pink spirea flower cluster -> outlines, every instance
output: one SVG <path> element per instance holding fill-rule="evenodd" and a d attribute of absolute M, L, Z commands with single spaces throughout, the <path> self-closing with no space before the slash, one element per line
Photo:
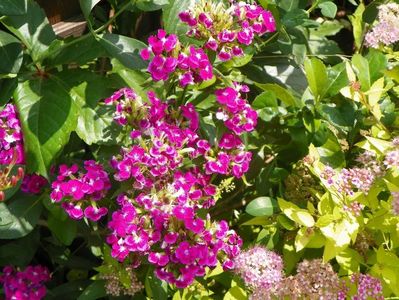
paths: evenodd
<path fill-rule="evenodd" d="M 269 290 L 284 278 L 283 267 L 283 262 L 281 257 L 277 254 L 263 247 L 257 246 L 240 253 L 235 259 L 235 267 L 234 271 L 244 280 L 245 284 L 253 290 Z"/>
<path fill-rule="evenodd" d="M 399 41 L 399 26 L 398 28 L 399 20 L 399 4 L 395 3 L 389 3 L 378 6 L 378 21 L 366 35 L 365 38 L 366 45 L 373 48 L 377 48 L 381 45 L 388 46 Z"/>
<path fill-rule="evenodd" d="M 23 143 L 23 139 L 20 122 L 17 115 L 16 107 L 12 104 L 7 104 L 0 112 L 0 164 L 8 165 L 12 163 L 23 164 L 25 160 L 24 156 Z"/>
<path fill-rule="evenodd" d="M 42 191 L 43 187 L 47 185 L 48 183 L 47 179 L 40 175 L 33 173 L 35 174 L 28 174 L 24 176 L 21 186 L 21 190 L 26 193 L 33 194 L 40 194 Z"/>
<path fill-rule="evenodd" d="M 392 213 L 397 216 L 399 216 L 399 192 L 394 192 L 390 193 L 392 194 Z"/>
<path fill-rule="evenodd" d="M 49 272 L 47 268 L 42 266 L 29 266 L 23 271 L 19 271 L 15 270 L 12 266 L 7 266 L 3 268 L 3 273 L 0 277 L 0 282 L 2 283 L 5 296 L 5 300 L 39 300 L 44 298 L 46 294 L 46 288 L 44 283 L 50 280 L 50 276 Z"/>
<path fill-rule="evenodd" d="M 57 180 L 52 183 L 52 191 L 50 195 L 53 202 L 62 202 L 62 206 L 68 215 L 73 219 L 79 220 L 85 217 L 93 221 L 97 221 L 102 217 L 106 215 L 109 210 L 105 207 L 100 207 L 98 202 L 104 198 L 111 187 L 110 181 L 107 174 L 101 165 L 92 160 L 84 161 L 84 172 L 80 171 L 78 165 L 73 165 L 69 168 L 66 164 L 59 167 L 59 173 L 57 177 Z"/>
<path fill-rule="evenodd" d="M 190 84 L 199 83 L 211 79 L 213 76 L 213 68 L 204 50 L 191 45 L 186 49 L 181 49 L 181 45 L 176 35 L 172 34 L 168 36 L 165 31 L 161 29 L 159 29 L 157 35 L 152 36 L 148 39 L 149 47 L 142 50 L 141 53 L 141 57 L 145 60 L 151 60 L 148 67 L 148 70 L 154 81 L 167 80 L 171 74 L 175 72 L 179 80 L 180 86 L 184 87 Z"/>
<path fill-rule="evenodd" d="M 230 230 L 226 221 L 212 222 L 209 217 L 205 220 L 197 216 L 197 210 L 210 207 L 215 204 L 214 196 L 217 190 L 211 182 L 211 175 L 199 167 L 204 164 L 191 165 L 193 159 L 204 159 L 206 164 L 219 159 L 221 154 L 226 155 L 227 163 L 219 173 L 242 175 L 242 171 L 236 170 L 235 166 L 241 166 L 241 170 L 246 169 L 242 165 L 247 155 L 238 136 L 231 134 L 226 134 L 213 149 L 208 141 L 201 139 L 198 134 L 199 116 L 192 104 L 183 105 L 176 109 L 157 98 L 153 92 L 149 92 L 147 102 L 141 100 L 134 91 L 123 89 L 104 101 L 109 104 L 114 103 L 116 107 L 114 117 L 116 122 L 131 129 L 131 146 L 121 149 L 120 153 L 112 158 L 111 165 L 116 171 L 114 176 L 117 181 L 129 182 L 133 188 L 118 196 L 119 210 L 115 211 L 109 224 L 112 233 L 106 241 L 112 246 L 112 255 L 120 261 L 137 257 L 146 257 L 149 263 L 155 265 L 158 277 L 181 288 L 190 285 L 197 276 L 204 276 L 206 267 L 214 268 L 219 260 L 226 269 L 233 268 L 233 258 L 238 254 L 242 241 L 235 232 Z"/>
<path fill-rule="evenodd" d="M 382 285 L 380 280 L 367 274 L 356 273 L 351 276 L 350 280 L 352 284 L 356 285 L 356 294 L 351 297 L 352 300 L 365 300 L 369 299 L 382 300 L 384 299 Z"/>
<path fill-rule="evenodd" d="M 204 0 L 197 1 L 195 6 L 191 9 L 180 13 L 179 16 L 182 22 L 186 23 L 190 28 L 187 34 L 205 42 L 205 48 L 216 52 L 218 57 L 222 61 L 229 61 L 232 57 L 243 55 L 245 47 L 251 45 L 256 37 L 276 30 L 276 24 L 273 16 L 270 11 L 264 10 L 260 5 L 254 4 L 249 4 L 242 1 L 238 2 L 229 2 L 228 7 L 221 1 L 216 3 L 211 1 Z"/>

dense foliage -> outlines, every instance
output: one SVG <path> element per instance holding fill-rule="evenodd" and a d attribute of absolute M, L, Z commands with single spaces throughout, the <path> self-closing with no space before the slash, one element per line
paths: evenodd
<path fill-rule="evenodd" d="M 2 0 L 0 4 L 0 246 L 1 284 L 5 299 L 317 299 L 396 299 L 399 295 L 399 113 L 399 57 L 396 44 L 399 40 L 399 5 L 394 1 L 361 1 L 295 0 L 255 1 L 167 0 L 80 0 L 81 10 L 87 22 L 87 32 L 81 36 L 62 39 L 56 36 L 42 8 L 33 0 Z"/>

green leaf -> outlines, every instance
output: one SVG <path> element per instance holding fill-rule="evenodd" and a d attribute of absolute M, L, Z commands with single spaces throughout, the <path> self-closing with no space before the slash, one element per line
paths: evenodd
<path fill-rule="evenodd" d="M 294 204 L 290 202 L 283 200 L 285 199 L 278 198 L 278 204 L 280 208 L 287 217 L 299 224 L 307 227 L 311 227 L 314 226 L 315 222 L 312 215 L 306 210 L 300 208 Z"/>
<path fill-rule="evenodd" d="M 169 0 L 140 0 L 136 2 L 136 5 L 140 10 L 145 11 L 153 11 L 161 9 L 169 4 Z"/>
<path fill-rule="evenodd" d="M 20 69 L 23 59 L 22 46 L 18 40 L 13 36 L 3 31 L 0 31 L 0 55 L 1 59 L 0 62 L 0 78 L 2 74 L 6 75 L 10 75 L 8 74 L 16 75 Z"/>
<path fill-rule="evenodd" d="M 111 60 L 112 66 L 113 66 L 112 71 L 119 75 L 120 78 L 123 83 L 122 84 L 123 86 L 127 86 L 135 90 L 135 92 L 143 98 L 146 98 L 147 96 L 146 90 L 143 86 L 148 78 L 148 76 L 146 73 L 135 70 L 126 69 L 123 64 L 121 64 L 118 60 L 114 59 Z"/>
<path fill-rule="evenodd" d="M 330 1 L 326 1 L 328 2 L 323 2 L 318 5 L 318 6 L 321 10 L 322 15 L 326 17 L 333 18 L 334 18 L 337 12 L 337 5 Z"/>
<path fill-rule="evenodd" d="M 363 3 L 360 3 L 353 14 L 354 15 L 348 16 L 348 17 L 351 23 L 352 23 L 353 33 L 356 49 L 360 49 L 360 48 L 362 44 L 364 32 L 364 25 L 362 17 L 365 7 Z"/>
<path fill-rule="evenodd" d="M 305 248 L 310 241 L 314 234 L 314 231 L 308 232 L 308 228 L 304 227 L 303 227 L 298 230 L 295 240 L 295 247 L 297 252 L 298 252 Z"/>
<path fill-rule="evenodd" d="M 328 83 L 327 70 L 325 66 L 322 61 L 316 58 L 312 58 L 310 59 L 306 59 L 304 64 L 305 72 L 309 85 L 311 91 L 317 102 L 322 99 L 328 87 Z"/>
<path fill-rule="evenodd" d="M 253 216 L 268 216 L 273 215 L 274 212 L 277 205 L 275 204 L 277 204 L 275 200 L 269 197 L 258 197 L 250 202 L 246 207 L 245 211 L 249 214 Z"/>
<path fill-rule="evenodd" d="M 300 105 L 296 99 L 294 97 L 291 92 L 277 84 L 265 84 L 255 83 L 255 85 L 265 91 L 269 91 L 274 92 L 274 93 L 278 99 L 282 101 L 286 106 L 290 106 L 299 107 Z"/>
<path fill-rule="evenodd" d="M 145 281 L 145 289 L 148 296 L 153 299 L 165 300 L 168 299 L 168 286 L 166 282 L 161 280 L 154 276 L 154 271 L 150 268 L 148 271 Z"/>
<path fill-rule="evenodd" d="M 133 70 L 142 69 L 146 67 L 146 63 L 141 59 L 139 51 L 147 46 L 144 43 L 138 40 L 124 36 L 115 34 L 106 33 L 101 36 L 99 41 L 100 43 L 108 53 L 111 56 L 117 59 L 126 67 Z"/>
<path fill-rule="evenodd" d="M 27 1 L 25 0 L 1 0 L 0 3 L 0 16 L 3 15 L 11 16 L 12 15 L 22 15 L 26 13 L 27 7 Z"/>
<path fill-rule="evenodd" d="M 106 291 L 104 286 L 105 282 L 102 280 L 96 280 L 87 287 L 77 299 L 78 300 L 94 300 L 106 297 L 107 296 Z"/>
<path fill-rule="evenodd" d="M 78 65 L 82 65 L 94 60 L 99 57 L 105 56 L 105 50 L 96 39 L 92 34 L 84 39 L 67 41 L 61 40 L 63 41 L 57 40 L 53 41 L 48 50 L 44 63 L 48 66 L 55 66 L 65 64 L 69 64 L 74 63 Z"/>
<path fill-rule="evenodd" d="M 67 218 L 64 220 L 58 218 L 52 214 L 50 214 L 48 218 L 48 226 L 49 228 L 56 237 L 64 244 L 68 246 L 72 243 L 76 236 L 77 230 L 77 221 L 75 221 L 69 218 Z"/>
<path fill-rule="evenodd" d="M 14 94 L 14 98 L 19 112 L 24 138 L 28 173 L 38 173 L 48 178 L 47 171 L 50 167 L 54 159 L 68 141 L 71 132 L 75 129 L 77 120 L 77 111 L 76 106 L 69 94 L 69 91 L 54 75 L 47 79 L 39 78 L 23 82 L 19 84 Z"/>
<path fill-rule="evenodd" d="M 98 4 L 101 0 L 79 0 L 80 6 L 84 15 L 87 20 L 89 16 L 91 11 L 94 7 L 94 6 Z"/>
<path fill-rule="evenodd" d="M 326 95 L 333 96 L 337 95 L 341 89 L 349 84 L 348 76 L 347 76 L 345 64 L 341 62 L 341 64 L 336 65 L 333 67 L 328 69 L 327 73 L 328 75 L 328 83 L 326 89 Z"/>
<path fill-rule="evenodd" d="M 19 38 L 26 47 L 34 62 L 40 62 L 43 58 L 52 41 L 56 39 L 55 33 L 54 32 L 46 17 L 45 13 L 35 1 L 31 0 L 28 0 L 27 11 L 24 15 L 14 16 L 9 16 L 2 21 L 7 28 L 8 29 Z"/>
<path fill-rule="evenodd" d="M 225 295 L 224 294 L 223 300 L 244 300 L 248 299 L 248 297 L 246 293 L 241 287 L 237 286 L 232 286 L 234 287 L 231 287 Z"/>
<path fill-rule="evenodd" d="M 0 203 L 0 239 L 16 239 L 25 236 L 33 230 L 36 225 L 42 210 L 42 206 L 40 202 L 40 198 L 33 196 L 28 196 L 22 195 L 10 203 Z"/>
<path fill-rule="evenodd" d="M 71 89 L 71 96 L 79 106 L 79 115 L 76 130 L 76 134 L 89 145 L 94 143 L 99 144 L 117 144 L 117 138 L 120 132 L 120 128 L 113 120 L 113 114 L 114 108 L 111 106 L 107 106 L 98 102 L 112 94 L 113 89 L 109 88 L 109 79 L 104 77 L 99 76 L 83 70 L 79 70 L 74 72 L 70 72 L 70 76 L 74 76 L 76 78 L 82 78 L 81 83 Z"/>
<path fill-rule="evenodd" d="M 75 280 L 70 282 L 69 282 L 59 285 L 56 287 L 52 289 L 47 291 L 46 299 L 53 300 L 62 300 L 77 299 L 81 294 L 83 290 L 89 286 L 92 282 L 91 280 Z"/>
<path fill-rule="evenodd" d="M 20 267 L 24 267 L 30 263 L 35 254 L 40 243 L 40 237 L 39 230 L 35 229 L 27 235 L 21 238 L 9 242 L 0 246 L 0 266 L 11 265 Z M 18 253 L 18 255 L 15 254 Z"/>
<path fill-rule="evenodd" d="M 169 5 L 163 8 L 162 21 L 163 21 L 164 29 L 170 34 L 176 34 L 179 36 L 180 40 L 185 41 L 190 40 L 186 35 L 188 28 L 186 24 L 182 22 L 178 16 L 180 12 L 187 10 L 191 6 L 192 2 L 191 0 L 176 0 L 172 1 L 171 0 Z"/>
<path fill-rule="evenodd" d="M 272 91 L 266 91 L 264 92 L 263 92 L 256 97 L 252 103 L 252 107 L 256 109 L 261 109 L 267 107 L 277 107 L 278 105 L 277 101 L 276 96 Z"/>

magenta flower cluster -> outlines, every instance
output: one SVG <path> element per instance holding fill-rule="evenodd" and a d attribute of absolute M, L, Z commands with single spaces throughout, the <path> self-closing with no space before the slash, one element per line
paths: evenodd
<path fill-rule="evenodd" d="M 365 300 L 369 299 L 382 300 L 384 299 L 382 285 L 380 280 L 367 274 L 356 273 L 351 276 L 350 280 L 352 284 L 356 285 L 356 294 L 351 297 L 352 300 Z"/>
<path fill-rule="evenodd" d="M 105 207 L 100 207 L 98 202 L 104 198 L 111 186 L 108 176 L 101 165 L 92 160 L 84 161 L 84 166 L 85 172 L 79 171 L 79 167 L 75 164 L 70 167 L 66 165 L 61 165 L 59 168 L 59 173 L 57 177 L 57 180 L 52 183 L 52 191 L 50 195 L 53 202 L 62 202 L 62 206 L 68 215 L 73 219 L 79 220 L 85 217 L 93 221 L 97 221 L 102 217 L 106 215 L 109 210 Z"/>
<path fill-rule="evenodd" d="M 166 81 L 172 73 L 176 72 L 179 80 L 180 86 L 184 87 L 188 85 L 212 79 L 213 75 L 213 68 L 204 50 L 191 45 L 186 49 L 181 49 L 181 45 L 176 35 L 172 34 L 168 36 L 165 31 L 160 28 L 156 36 L 152 36 L 148 39 L 149 47 L 142 50 L 141 53 L 141 57 L 145 60 L 151 60 L 148 67 L 148 71 L 151 75 L 154 81 L 158 81 L 162 80 Z"/>
<path fill-rule="evenodd" d="M 112 245 L 112 255 L 120 261 L 124 261 L 132 253 L 133 265 L 137 266 L 140 264 L 139 257 L 145 256 L 150 264 L 154 265 L 157 277 L 175 285 L 179 288 L 184 288 L 191 284 L 197 276 L 204 276 L 207 267 L 211 268 L 215 267 L 222 258 L 224 269 L 230 269 L 233 265 L 232 260 L 239 252 L 241 240 L 234 231 L 230 230 L 226 221 L 217 222 L 205 221 L 195 215 L 196 211 L 194 207 L 178 203 L 178 199 L 173 199 L 171 195 L 167 195 L 167 189 L 161 191 L 164 195 L 164 201 L 170 201 L 169 205 L 156 197 L 159 193 L 152 195 L 141 194 L 134 199 L 124 195 L 118 196 L 118 202 L 121 206 L 120 210 L 113 213 L 109 226 L 112 231 L 111 235 L 107 238 L 107 242 Z"/>
<path fill-rule="evenodd" d="M 233 266 L 233 258 L 238 254 L 242 242 L 235 232 L 230 230 L 226 221 L 212 222 L 209 218 L 205 221 L 197 216 L 198 209 L 211 207 L 215 202 L 214 197 L 217 191 L 216 187 L 210 183 L 211 177 L 201 168 L 192 166 L 191 160 L 204 158 L 210 160 L 220 156 L 216 149 L 212 149 L 208 141 L 200 139 L 197 132 L 199 127 L 199 116 L 192 104 L 188 103 L 175 110 L 171 106 L 157 98 L 153 92 L 148 93 L 148 102 L 144 102 L 132 91 L 124 90 L 117 92 L 105 101 L 116 105 L 115 121 L 123 126 L 118 109 L 127 113 L 125 119 L 132 130 L 130 135 L 132 143 L 130 147 L 121 149 L 121 153 L 112 158 L 111 165 L 115 170 L 114 176 L 117 181 L 128 182 L 133 188 L 118 196 L 119 210 L 114 212 L 108 226 L 112 233 L 107 239 L 112 248 L 112 255 L 121 261 L 132 258 L 134 266 L 141 263 L 135 257 L 147 257 L 148 262 L 156 267 L 156 276 L 179 287 L 185 287 L 191 284 L 197 276 L 204 276 L 206 267 L 214 268 L 219 260 L 227 270 Z M 235 156 L 239 156 L 242 143 L 238 136 L 226 136 L 218 144 L 227 151 L 236 150 Z M 228 162 L 223 174 L 237 173 L 234 169 L 231 156 L 225 152 Z M 138 107 L 140 112 L 134 111 L 128 116 L 128 107 Z M 237 166 L 245 159 L 237 159 Z"/>
<path fill-rule="evenodd" d="M 222 2 L 216 3 L 209 1 L 198 1 L 194 8 L 180 13 L 179 16 L 182 22 L 186 23 L 190 28 L 187 34 L 205 42 L 205 48 L 217 53 L 218 58 L 222 61 L 229 61 L 232 57 L 243 55 L 245 47 L 251 45 L 256 37 L 259 37 L 266 33 L 274 32 L 276 29 L 276 24 L 273 16 L 270 11 L 265 10 L 260 6 L 256 4 L 250 4 L 243 2 L 231 2 L 227 8 Z"/>
<path fill-rule="evenodd" d="M 33 194 L 39 194 L 42 192 L 44 185 L 45 187 L 48 183 L 47 179 L 40 175 L 34 173 L 32 174 L 26 174 L 23 179 L 21 186 L 21 190 L 26 193 Z"/>
<path fill-rule="evenodd" d="M 44 283 L 50 280 L 50 276 L 49 272 L 47 268 L 42 266 L 29 266 L 23 271 L 16 271 L 12 266 L 7 266 L 3 268 L 3 273 L 0 277 L 0 282 L 2 283 L 3 289 L 5 296 L 5 300 L 39 300 L 44 298 L 46 294 L 46 288 Z"/>
<path fill-rule="evenodd" d="M 23 139 L 20 122 L 17 115 L 16 107 L 12 104 L 7 104 L 0 112 L 0 164 L 8 165 L 14 163 L 23 164 L 25 160 L 24 156 L 23 143 Z"/>
<path fill-rule="evenodd" d="M 257 112 L 253 109 L 251 107 L 247 101 L 243 99 L 241 93 L 245 93 L 249 92 L 248 86 L 234 83 L 234 87 L 227 87 L 216 91 L 216 96 L 217 100 L 221 106 L 219 110 L 216 115 L 218 119 L 223 120 L 226 127 L 233 132 L 238 135 L 242 134 L 244 132 L 250 132 L 254 130 L 257 124 Z"/>

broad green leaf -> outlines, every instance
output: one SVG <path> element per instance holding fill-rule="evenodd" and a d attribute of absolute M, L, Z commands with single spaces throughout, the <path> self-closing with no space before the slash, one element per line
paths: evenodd
<path fill-rule="evenodd" d="M 44 63 L 48 66 L 53 66 L 65 64 L 69 64 L 74 63 L 78 65 L 82 65 L 86 63 L 94 60 L 97 58 L 105 55 L 105 50 L 96 39 L 93 35 L 89 35 L 89 36 L 83 39 L 79 40 L 73 40 L 69 42 L 62 40 L 57 40 L 53 41 L 48 50 Z"/>
<path fill-rule="evenodd" d="M 284 215 L 278 215 L 277 218 L 277 220 L 281 226 L 290 231 L 295 229 L 296 227 L 294 222 L 290 219 Z"/>
<path fill-rule="evenodd" d="M 369 64 L 366 58 L 365 58 L 359 54 L 355 54 L 352 58 L 352 63 L 354 68 L 356 72 L 361 85 L 361 89 L 362 91 L 366 91 L 370 89 L 371 84 L 370 71 Z"/>
<path fill-rule="evenodd" d="M 93 281 L 86 279 L 88 280 L 76 280 L 72 281 L 59 285 L 54 288 L 47 291 L 46 299 L 53 300 L 58 300 L 77 299 L 82 293 L 82 291 L 86 289 L 92 282 Z"/>
<path fill-rule="evenodd" d="M 187 37 L 186 33 L 188 29 L 187 25 L 181 21 L 179 17 L 179 13 L 188 9 L 193 3 L 191 0 L 174 0 L 169 2 L 169 5 L 163 8 L 162 21 L 163 21 L 164 29 L 170 34 L 178 34 L 180 41 L 188 41 L 193 40 Z"/>
<path fill-rule="evenodd" d="M 345 270 L 350 272 L 351 273 L 355 272 L 359 272 L 359 266 L 363 261 L 363 260 L 359 253 L 352 249 L 348 248 L 338 253 L 340 254 L 336 255 L 336 259 L 340 266 Z"/>
<path fill-rule="evenodd" d="M 161 9 L 169 4 L 169 0 L 140 0 L 136 1 L 136 7 L 143 11 L 153 11 Z"/>
<path fill-rule="evenodd" d="M 52 233 L 64 244 L 68 246 L 72 243 L 76 236 L 77 230 L 77 221 L 67 218 L 64 220 L 58 218 L 52 214 L 49 214 L 48 221 L 48 226 Z"/>
<path fill-rule="evenodd" d="M 1 56 L 0 65 L 0 77 L 3 75 L 11 75 L 15 76 L 18 72 L 21 66 L 23 58 L 22 46 L 18 40 L 13 36 L 3 31 L 0 31 L 0 58 Z"/>
<path fill-rule="evenodd" d="M 42 78 L 38 78 L 22 82 L 18 86 L 14 94 L 14 99 L 17 106 L 20 117 L 24 138 L 27 166 L 27 172 L 32 173 L 36 172 L 48 178 L 48 171 L 54 159 L 68 141 L 71 132 L 75 129 L 77 120 L 77 112 L 76 105 L 70 96 L 69 91 L 54 75 L 47 79 Z"/>
<path fill-rule="evenodd" d="M 382 77 L 388 66 L 387 56 L 382 53 L 382 52 L 375 49 L 370 49 L 368 54 L 366 56 L 367 61 L 369 62 L 370 72 L 370 82 L 371 84 L 375 82 L 378 79 Z"/>
<path fill-rule="evenodd" d="M 142 69 L 146 67 L 146 63 L 141 59 L 139 51 L 147 46 L 144 43 L 138 40 L 124 36 L 115 34 L 106 33 L 101 36 L 99 41 L 100 43 L 108 53 L 111 56 L 117 59 L 126 67 L 133 70 Z"/>
<path fill-rule="evenodd" d="M 121 63 L 116 59 L 112 59 L 111 62 L 113 67 L 112 70 L 114 73 L 118 74 L 120 78 L 123 82 L 123 85 L 127 86 L 135 90 L 135 92 L 139 95 L 144 99 L 145 99 L 147 95 L 146 90 L 143 86 L 148 78 L 148 76 L 146 73 L 135 70 L 126 69 L 122 63 Z"/>
<path fill-rule="evenodd" d="M 75 72 L 71 71 L 69 76 L 73 76 L 76 78 L 82 78 L 79 85 L 72 87 L 70 94 L 75 101 L 79 106 L 79 115 L 76 130 L 76 134 L 89 145 L 94 143 L 99 144 L 117 144 L 117 137 L 120 132 L 120 128 L 113 120 L 114 107 L 98 103 L 113 93 L 113 89 L 109 87 L 109 79 L 107 78 L 92 74 L 89 72 L 81 70 Z"/>
<path fill-rule="evenodd" d="M 77 299 L 78 300 L 92 300 L 101 299 L 107 296 L 107 294 L 104 286 L 105 282 L 102 280 L 97 280 L 93 282 L 92 282 L 82 293 Z"/>
<path fill-rule="evenodd" d="M 364 3 L 360 3 L 356 9 L 353 15 L 349 16 L 348 17 L 352 24 L 354 40 L 355 42 L 356 49 L 360 49 L 363 39 L 364 24 L 362 18 L 363 13 L 365 9 Z"/>
<path fill-rule="evenodd" d="M 84 15 L 86 19 L 89 17 L 91 11 L 94 7 L 94 6 L 98 4 L 101 0 L 79 0 L 80 6 Z"/>
<path fill-rule="evenodd" d="M 286 106 L 290 106 L 299 107 L 300 105 L 296 99 L 294 97 L 291 92 L 277 84 L 264 84 L 256 83 L 254 84 L 263 90 L 266 91 L 274 92 L 274 93 L 278 99 L 282 101 Z"/>
<path fill-rule="evenodd" d="M 315 222 L 313 217 L 307 210 L 299 208 L 299 207 L 292 203 L 284 200 L 285 199 L 278 198 L 278 203 L 280 208 L 287 217 L 299 224 L 307 227 L 311 227 L 314 226 Z"/>
<path fill-rule="evenodd" d="M 34 62 L 40 62 L 43 58 L 51 42 L 56 39 L 55 33 L 54 32 L 46 17 L 45 13 L 35 1 L 31 0 L 27 0 L 27 12 L 23 15 L 13 16 L 9 16 L 2 21 L 5 26 L 14 34 L 19 38 L 26 47 Z"/>
<path fill-rule="evenodd" d="M 1 0 L 0 3 L 0 16 L 3 15 L 11 16 L 14 15 L 22 15 L 26 13 L 27 7 L 27 0 Z"/>
<path fill-rule="evenodd" d="M 324 20 L 318 27 L 314 28 L 310 28 L 311 35 L 320 36 L 318 37 L 333 36 L 335 35 L 344 28 L 343 24 L 337 20 Z"/>
<path fill-rule="evenodd" d="M 322 15 L 326 17 L 333 18 L 334 18 L 337 12 L 337 7 L 335 3 L 331 1 L 326 1 L 328 2 L 323 2 L 318 5 L 318 6 L 321 10 Z"/>
<path fill-rule="evenodd" d="M 391 147 L 392 149 L 392 143 L 388 142 L 388 141 L 368 136 L 366 136 L 366 140 L 363 140 L 355 145 L 363 149 L 374 152 L 377 151 L 381 154 L 385 154 Z"/>
<path fill-rule="evenodd" d="M 310 59 L 306 59 L 304 64 L 305 72 L 309 85 L 311 91 L 316 101 L 321 100 L 325 93 L 328 87 L 329 82 L 327 75 L 327 70 L 325 66 L 322 61 L 316 58 L 312 58 Z"/>
<path fill-rule="evenodd" d="M 308 228 L 304 227 L 303 227 L 298 230 L 295 240 L 295 248 L 297 252 L 298 252 L 305 248 L 311 239 L 314 234 L 314 232 L 312 231 L 308 232 Z"/>
<path fill-rule="evenodd" d="M 246 207 L 245 211 L 249 214 L 253 216 L 268 216 L 273 215 L 275 208 L 277 204 L 275 200 L 269 197 L 258 197 L 250 202 Z"/>
<path fill-rule="evenodd" d="M 332 67 L 327 70 L 328 78 L 328 82 L 326 90 L 326 95 L 333 96 L 339 94 L 339 91 L 344 87 L 348 85 L 349 83 L 348 77 L 346 73 L 346 68 L 344 63 L 342 63 Z"/>
<path fill-rule="evenodd" d="M 0 79 L 0 107 L 4 105 L 9 102 L 10 98 L 11 99 L 15 89 L 16 89 L 17 85 L 17 78 L 3 78 L 5 79 Z"/>
<path fill-rule="evenodd" d="M 278 105 L 277 101 L 276 96 L 273 91 L 266 91 L 264 92 L 263 92 L 256 97 L 252 103 L 252 107 L 256 109 L 261 109 L 267 107 L 277 107 Z"/>
<path fill-rule="evenodd" d="M 245 291 L 240 287 L 236 285 L 236 286 L 231 287 L 225 295 L 224 294 L 223 300 L 244 300 L 248 299 L 248 297 Z"/>
<path fill-rule="evenodd" d="M 165 300 L 168 299 L 168 286 L 166 282 L 159 279 L 155 276 L 153 270 L 150 268 L 148 271 L 145 281 L 145 288 L 147 295 L 153 299 Z"/>
<path fill-rule="evenodd" d="M 3 242 L 0 248 L 0 266 L 11 265 L 19 267 L 24 267 L 29 264 L 32 260 L 39 246 L 40 242 L 40 236 L 38 228 L 37 228 L 31 232 L 27 235 L 23 237 L 16 240 L 12 240 L 6 243 Z"/>
<path fill-rule="evenodd" d="M 23 194 L 19 194 L 21 195 L 15 199 L 10 203 L 0 203 L 0 239 L 15 239 L 20 238 L 26 235 L 32 231 L 36 225 L 42 210 L 42 206 L 39 198 L 35 196 L 28 196 Z"/>

